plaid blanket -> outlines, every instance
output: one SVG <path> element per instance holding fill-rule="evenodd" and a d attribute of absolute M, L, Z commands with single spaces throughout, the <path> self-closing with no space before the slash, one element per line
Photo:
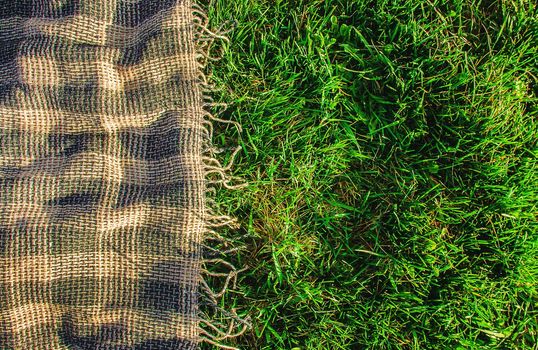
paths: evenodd
<path fill-rule="evenodd" d="M 196 349 L 200 336 L 198 305 L 201 241 L 204 232 L 205 188 L 203 156 L 204 134 L 203 98 L 196 55 L 195 20 L 190 0 L 0 0 L 0 349 L 62 349 Z"/>

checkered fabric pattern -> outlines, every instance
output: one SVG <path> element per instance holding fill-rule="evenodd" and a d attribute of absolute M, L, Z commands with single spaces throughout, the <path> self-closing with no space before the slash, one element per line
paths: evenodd
<path fill-rule="evenodd" d="M 195 21 L 189 0 L 0 0 L 0 346 L 1 350 L 111 349 L 195 349 L 199 341 L 198 296 L 201 239 L 204 225 L 203 98 L 196 55 Z"/>

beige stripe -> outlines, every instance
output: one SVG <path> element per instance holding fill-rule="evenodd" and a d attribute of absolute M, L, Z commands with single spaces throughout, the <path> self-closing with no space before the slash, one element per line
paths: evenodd
<path fill-rule="evenodd" d="M 93 152 L 81 152 L 69 158 L 57 157 L 40 158 L 23 168 L 19 168 L 16 178 L 20 180 L 30 180 L 32 186 L 42 184 L 46 186 L 52 182 L 74 180 L 82 181 L 105 180 L 110 183 L 136 184 L 142 186 L 173 183 L 183 181 L 195 181 L 203 178 L 203 173 L 197 173 L 193 170 L 201 162 L 201 158 L 193 154 L 177 155 L 161 160 L 150 160 L 126 159 Z M 19 164 L 29 163 L 29 159 L 18 158 Z M 4 158 L 0 157 L 0 163 L 5 163 Z"/>
<path fill-rule="evenodd" d="M 79 231 L 85 229 L 88 233 L 95 232 L 111 232 L 118 231 L 127 232 L 134 229 L 145 230 L 154 230 L 160 232 L 163 239 L 169 236 L 176 237 L 174 247 L 181 247 L 183 252 L 189 253 L 193 245 L 201 239 L 201 233 L 205 230 L 205 226 L 201 211 L 196 212 L 196 208 L 185 209 L 180 207 L 157 206 L 146 204 L 136 204 L 122 209 L 110 210 L 108 219 L 104 222 L 97 219 L 95 215 L 88 212 L 88 207 L 81 207 L 79 214 L 58 216 L 54 220 L 50 220 L 50 216 L 54 209 L 47 208 L 40 204 L 12 202 L 0 204 L 0 212 L 4 219 L 0 226 L 7 229 L 19 229 L 19 220 L 23 220 L 29 225 L 38 225 L 35 229 L 39 229 L 41 223 L 48 219 L 47 227 L 54 232 L 66 232 Z"/>
<path fill-rule="evenodd" d="M 63 313 L 69 309 L 65 306 L 46 303 L 34 303 L 30 304 L 26 304 L 15 308 L 0 311 L 0 320 L 4 321 L 5 328 L 8 329 L 7 333 L 10 334 L 19 333 L 25 329 L 45 324 L 55 324 L 59 322 Z"/>
<path fill-rule="evenodd" d="M 139 204 L 115 211 L 112 211 L 109 216 L 108 222 L 104 223 L 97 222 L 97 230 L 104 232 L 137 228 L 153 228 L 161 231 L 164 233 L 170 233 L 177 234 L 177 237 L 186 236 L 185 232 L 202 232 L 204 223 L 200 215 L 193 215 L 190 210 L 185 209 L 178 207 L 154 206 Z"/>
<path fill-rule="evenodd" d="M 37 57 L 27 56 L 19 56 L 17 59 L 18 70 L 19 70 L 18 74 L 10 79 L 6 79 L 4 83 L 25 83 L 34 86 L 59 86 L 65 80 L 59 66 L 55 60 L 47 59 L 41 59 Z"/>
<path fill-rule="evenodd" d="M 61 326 L 62 306 L 49 304 L 27 304 L 18 307 L 0 312 L 0 334 L 6 341 L 4 345 L 5 349 L 22 350 L 28 350 L 28 344 L 32 344 L 32 350 L 71 350 L 60 338 L 58 328 Z M 42 337 L 44 334 L 33 328 L 39 327 L 47 324 L 47 332 L 50 337 L 46 339 L 47 344 L 41 344 L 32 342 L 36 339 L 43 341 Z"/>
<path fill-rule="evenodd" d="M 142 61 L 140 64 L 124 67 L 105 61 L 63 62 L 59 63 L 46 57 L 26 56 L 19 57 L 18 61 L 20 73 L 7 75 L 3 81 L 7 83 L 22 83 L 34 87 L 42 87 L 46 86 L 53 87 L 85 85 L 88 81 L 95 80 L 101 90 L 110 91 L 122 91 L 128 89 L 138 89 L 150 85 L 157 85 L 169 80 L 176 74 L 187 75 L 192 71 L 185 63 L 192 55 L 184 53 L 181 54 Z"/>
<path fill-rule="evenodd" d="M 85 319 L 83 314 L 76 314 L 83 316 L 74 320 L 75 328 L 80 332 L 78 335 L 83 337 L 97 334 L 100 327 L 114 324 L 127 326 L 128 339 L 124 339 L 121 343 L 123 345 L 133 345 L 149 339 L 173 339 L 180 338 L 192 340 L 196 338 L 197 324 L 197 320 L 193 319 L 189 319 L 184 315 L 174 314 L 168 317 L 161 315 L 152 315 L 142 310 L 124 309 L 122 310 L 104 310 L 99 312 L 96 316 Z"/>
<path fill-rule="evenodd" d="M 189 270 L 194 261 L 188 258 L 141 254 L 120 254 L 113 252 L 101 251 L 101 259 L 93 253 L 66 254 L 45 256 L 1 257 L 0 264 L 3 268 L 0 277 L 0 284 L 14 284 L 24 282 L 31 282 L 40 283 L 80 278 L 118 278 L 135 280 L 143 276 L 144 280 L 157 280 L 162 282 L 179 283 L 185 286 L 192 285 L 193 281 L 177 276 L 168 276 L 157 274 L 152 270 L 157 263 L 170 262 L 184 266 L 184 271 Z"/>
<path fill-rule="evenodd" d="M 115 130 L 110 130 L 107 133 L 103 146 L 106 153 L 105 166 L 103 169 L 104 179 L 114 179 L 114 181 L 108 182 L 106 188 L 102 193 L 96 215 L 98 222 L 108 222 L 110 210 L 114 205 L 119 194 L 120 186 L 123 177 L 121 160 L 119 158 L 121 150 L 121 143 Z M 98 304 L 97 309 L 92 312 L 95 314 L 100 312 L 101 308 L 105 308 L 107 300 L 114 300 L 114 295 L 116 294 L 114 282 L 103 276 L 108 276 L 110 267 L 114 265 L 108 257 L 105 237 L 105 233 L 98 230 L 94 236 L 94 242 L 96 246 L 94 270 L 97 270 L 97 275 L 95 295 Z M 118 250 L 124 253 L 126 253 L 121 247 L 121 241 Z M 125 286 L 134 288 L 134 283 L 130 283 Z M 136 277 L 136 271 L 133 271 L 134 275 L 130 278 Z M 120 265 L 120 269 L 125 267 Z"/>
<path fill-rule="evenodd" d="M 163 117 L 163 113 L 167 113 L 174 117 L 168 124 L 178 128 L 202 128 L 194 116 L 200 116 L 204 114 L 201 106 L 185 108 L 169 111 L 164 109 L 150 113 L 141 114 L 123 113 L 118 113 L 114 115 L 104 114 L 86 114 L 82 119 L 80 113 L 74 113 L 53 109 L 19 109 L 11 107 L 0 106 L 0 131 L 28 131 L 40 133 L 60 132 L 64 133 L 101 132 L 105 131 L 102 121 L 107 120 L 107 130 L 123 130 L 142 135 L 154 134 L 160 130 L 155 128 L 147 129 Z M 162 126 L 161 129 L 173 129 L 169 126 Z M 193 116 L 188 119 L 184 116 Z"/>
<path fill-rule="evenodd" d="M 45 303 L 31 303 L 0 312 L 0 320 L 4 320 L 2 329 L 4 334 L 13 336 L 30 328 L 38 327 L 45 324 L 60 324 L 63 315 L 69 315 L 77 336 L 95 336 L 100 328 L 107 325 L 127 325 L 130 339 L 126 339 L 124 345 L 133 345 L 148 339 L 166 339 L 181 338 L 193 341 L 196 337 L 198 322 L 196 318 L 178 314 L 173 314 L 167 317 L 162 315 L 154 315 L 141 309 L 127 309 L 101 310 L 95 311 L 95 307 L 74 307 Z"/>

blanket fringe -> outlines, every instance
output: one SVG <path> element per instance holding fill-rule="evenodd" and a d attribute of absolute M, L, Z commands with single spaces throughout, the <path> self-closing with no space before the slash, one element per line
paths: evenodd
<path fill-rule="evenodd" d="M 206 214 L 204 218 L 205 232 L 202 245 L 203 253 L 202 265 L 200 277 L 200 304 L 211 311 L 209 315 L 206 311 L 199 310 L 199 333 L 201 341 L 215 346 L 222 349 L 239 349 L 223 343 L 228 339 L 239 336 L 248 330 L 251 326 L 249 319 L 240 317 L 235 309 L 225 310 L 219 306 L 227 292 L 236 288 L 237 277 L 246 267 L 239 269 L 224 258 L 244 248 L 239 242 L 246 236 L 230 238 L 224 232 L 223 228 L 237 229 L 239 226 L 236 220 L 230 216 L 217 214 L 217 203 L 210 197 L 216 193 L 217 185 L 229 189 L 236 189 L 246 186 L 246 183 L 237 183 L 238 179 L 233 177 L 229 173 L 237 154 L 241 150 L 240 146 L 233 148 L 228 163 L 224 164 L 215 156 L 230 149 L 217 149 L 212 143 L 214 129 L 212 124 L 217 123 L 229 124 L 235 127 L 240 134 L 242 129 L 238 122 L 219 118 L 220 112 L 228 106 L 224 103 L 216 103 L 210 95 L 216 90 L 209 76 L 205 74 L 206 68 L 208 63 L 218 60 L 222 57 L 210 55 L 215 41 L 230 43 L 226 35 L 230 31 L 225 23 L 215 30 L 210 30 L 208 26 L 208 18 L 204 10 L 199 5 L 192 3 L 192 10 L 195 28 L 196 54 L 203 94 L 204 120 L 203 130 L 204 134 L 204 171 L 206 182 Z M 221 287 L 211 289 L 209 281 L 213 286 L 217 280 Z M 215 114 L 211 112 L 217 110 Z"/>

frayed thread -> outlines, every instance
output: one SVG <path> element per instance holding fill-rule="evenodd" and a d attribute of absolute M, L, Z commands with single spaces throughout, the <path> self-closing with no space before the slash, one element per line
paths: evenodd
<path fill-rule="evenodd" d="M 218 117 L 221 112 L 211 113 L 216 110 L 221 111 L 227 108 L 227 104 L 215 102 L 211 96 L 215 91 L 215 87 L 211 82 L 211 77 L 205 74 L 207 64 L 221 58 L 225 51 L 221 49 L 219 55 L 212 56 L 213 47 L 216 41 L 227 44 L 229 40 L 226 35 L 232 30 L 229 22 L 223 24 L 215 30 L 210 30 L 208 24 L 208 18 L 204 10 L 199 5 L 192 3 L 195 30 L 196 56 L 203 99 L 202 105 L 204 109 L 203 132 L 204 138 L 203 153 L 204 173 L 206 181 L 206 213 L 204 219 L 205 230 L 202 247 L 204 254 L 200 276 L 200 303 L 209 307 L 212 311 L 212 316 L 200 313 L 198 329 L 200 341 L 213 345 L 222 349 L 238 350 L 239 348 L 222 343 L 227 340 L 244 334 L 251 326 L 249 318 L 243 318 L 238 315 L 236 309 L 225 310 L 219 306 L 227 292 L 236 288 L 238 275 L 248 267 L 238 269 L 224 257 L 244 248 L 239 241 L 246 236 L 230 238 L 219 232 L 226 228 L 235 229 L 239 228 L 237 221 L 229 216 L 217 214 L 217 204 L 211 196 L 215 194 L 218 185 L 231 190 L 248 186 L 229 174 L 237 155 L 242 150 L 240 146 L 234 148 L 226 165 L 215 156 L 229 150 L 214 147 L 212 142 L 214 131 L 213 123 L 229 124 L 235 127 L 239 134 L 242 130 L 241 125 L 235 121 L 222 119 Z M 219 288 L 210 288 L 208 280 L 214 281 L 221 280 Z"/>

